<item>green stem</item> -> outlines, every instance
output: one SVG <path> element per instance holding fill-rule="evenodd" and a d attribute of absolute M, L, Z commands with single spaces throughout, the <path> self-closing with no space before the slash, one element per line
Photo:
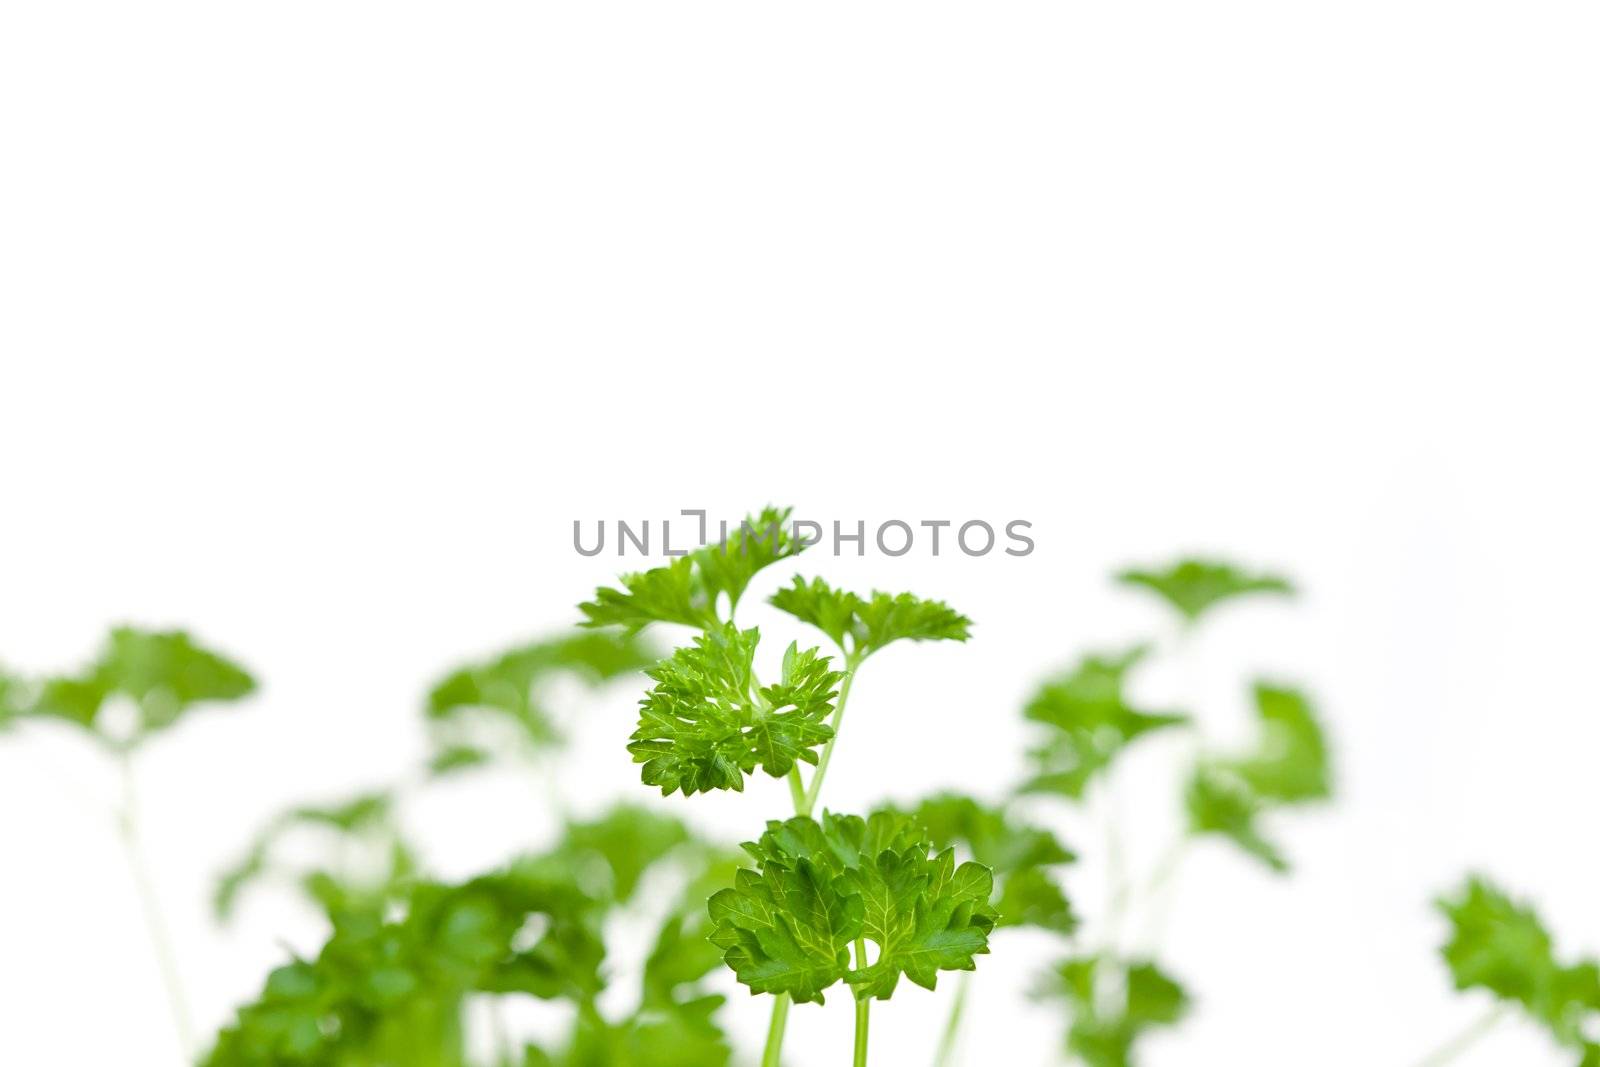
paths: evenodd
<path fill-rule="evenodd" d="M 797 815 L 804 810 L 806 789 L 802 780 L 798 765 L 791 768 L 788 779 L 793 805 Z"/>
<path fill-rule="evenodd" d="M 780 993 L 775 997 L 769 1030 L 762 1059 L 762 1067 L 780 1067 L 781 1051 L 791 1001 L 790 994 Z"/>
<path fill-rule="evenodd" d="M 851 683 L 861 659 L 847 654 L 845 658 L 846 667 L 831 723 L 833 734 L 823 750 L 809 787 L 805 787 L 798 766 L 791 769 L 788 780 L 796 815 L 809 817 L 814 809 L 838 734 Z M 788 994 L 778 994 L 774 999 L 766 1044 L 762 1060 L 762 1067 L 779 1067 L 791 999 Z M 858 1008 L 858 1027 L 865 1027 Z M 864 1042 L 864 1032 L 858 1039 Z"/>
<path fill-rule="evenodd" d="M 797 815 L 810 816 L 815 807 L 831 760 L 831 756 L 838 738 L 852 682 L 860 659 L 853 655 L 846 655 L 845 670 L 831 723 L 833 735 L 825 745 L 809 787 L 802 800 L 803 806 L 797 806 Z"/>
<path fill-rule="evenodd" d="M 116 823 L 130 875 L 135 885 L 147 931 L 167 995 L 172 1019 L 185 1061 L 194 1059 L 195 1040 L 186 997 L 170 936 L 144 857 L 140 839 L 135 786 L 130 752 L 124 751 L 118 753 L 118 765 L 123 797 Z"/>
<path fill-rule="evenodd" d="M 868 1041 L 871 997 L 858 996 L 855 1002 L 855 1035 L 853 1067 L 867 1067 L 868 1059 Z M 866 943 L 864 939 L 857 939 L 855 947 L 857 969 L 864 969 L 867 965 Z"/>
<path fill-rule="evenodd" d="M 934 1067 L 949 1067 L 953 1060 L 962 1023 L 969 988 L 971 972 L 961 972 L 958 977 L 957 991 L 940 1041 L 934 1062 Z"/>
<path fill-rule="evenodd" d="M 1509 1009 L 1507 1004 L 1497 1004 L 1470 1026 L 1438 1048 L 1418 1063 L 1418 1067 L 1440 1067 L 1453 1061 L 1484 1037 L 1507 1015 Z"/>

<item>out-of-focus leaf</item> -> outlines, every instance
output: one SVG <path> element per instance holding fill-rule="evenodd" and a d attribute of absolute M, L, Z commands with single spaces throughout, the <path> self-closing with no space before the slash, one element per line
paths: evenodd
<path fill-rule="evenodd" d="M 1178 1024 L 1189 1010 L 1189 998 L 1182 987 L 1150 961 L 1126 963 L 1100 955 L 1070 958 L 1056 965 L 1036 989 L 1036 995 L 1045 999 L 1063 999 L 1071 1006 L 1072 1020 L 1066 1039 L 1067 1050 L 1090 1067 L 1133 1067 L 1134 1051 L 1139 1038 L 1152 1030 Z M 1109 995 L 1099 986 L 1113 982 Z"/>
<path fill-rule="evenodd" d="M 223 1031 L 204 1062 L 212 1067 L 429 1067 L 464 1064 L 460 1006 L 471 992 L 522 992 L 543 998 L 565 997 L 587 1002 L 602 986 L 599 967 L 604 952 L 589 919 L 592 903 L 573 888 L 515 869 L 452 886 L 420 885 L 411 896 L 407 915 L 395 922 L 368 913 L 338 917 L 332 937 L 314 960 L 296 960 L 272 973 L 259 999 L 240 1009 L 235 1023 Z M 539 919 L 535 933 L 528 933 L 533 918 Z"/>
<path fill-rule="evenodd" d="M 239 860 L 220 874 L 213 894 L 213 910 L 219 921 L 231 920 L 243 891 L 272 874 L 291 876 L 326 913 L 363 909 L 381 911 L 384 904 L 393 899 L 415 875 L 415 858 L 401 839 L 393 818 L 394 796 L 385 790 L 359 794 L 344 802 L 323 806 L 302 806 L 280 814 L 259 831 Z M 295 872 L 277 867 L 273 855 L 285 835 L 304 829 L 320 831 L 361 847 L 329 849 L 330 862 L 343 852 L 354 851 L 382 857 L 383 867 L 364 871 L 316 867 Z"/>
<path fill-rule="evenodd" d="M 593 894 L 621 903 L 631 899 L 645 871 L 691 840 L 687 827 L 678 819 L 634 805 L 618 805 L 595 820 L 570 824 L 553 855 L 569 865 L 578 881 Z"/>
<path fill-rule="evenodd" d="M 1203 763 L 1197 766 L 1189 782 L 1185 797 L 1190 832 L 1197 835 L 1215 834 L 1225 837 L 1278 873 L 1287 872 L 1288 864 L 1278 847 L 1262 835 L 1258 822 L 1264 808 L 1263 802 L 1235 772 L 1223 765 Z"/>
<path fill-rule="evenodd" d="M 198 645 L 183 631 L 150 631 L 127 627 L 113 629 L 98 658 L 78 674 L 50 677 L 42 683 L 27 713 L 64 719 L 97 732 L 105 741 L 129 747 L 172 725 L 190 709 L 206 703 L 234 701 L 254 692 L 255 682 L 244 669 L 222 655 Z M 138 720 L 128 737 L 112 737 L 98 730 L 101 709 L 113 694 L 128 697 L 138 710 Z"/>
<path fill-rule="evenodd" d="M 1239 757 L 1206 759 L 1194 770 L 1186 796 L 1191 833 L 1224 835 L 1277 872 L 1287 871 L 1288 864 L 1280 849 L 1265 836 L 1260 825 L 1263 817 L 1277 808 L 1323 800 L 1331 795 L 1331 774 L 1326 742 L 1307 697 L 1297 690 L 1258 682 L 1253 692 L 1262 732 L 1253 749 Z"/>
<path fill-rule="evenodd" d="M 815 649 L 802 651 L 792 644 L 784 658 L 781 683 L 757 689 L 752 664 L 760 633 L 726 624 L 696 637 L 694 645 L 681 649 L 649 672 L 656 685 L 641 702 L 640 721 L 629 746 L 645 784 L 658 786 L 665 796 L 680 790 L 686 795 L 714 789 L 743 790 L 744 779 L 759 767 L 775 778 L 788 774 L 798 761 L 817 763 L 817 751 L 833 734 L 827 722 L 840 676 Z"/>
<path fill-rule="evenodd" d="M 593 686 L 647 667 L 657 659 L 652 647 L 635 636 L 605 632 L 580 632 L 517 647 L 483 662 L 467 665 L 450 673 L 433 687 L 427 699 L 427 715 L 434 722 L 458 721 L 471 714 L 488 712 L 508 719 L 531 743 L 542 746 L 558 739 L 550 715 L 540 702 L 540 686 L 558 676 L 567 674 Z M 447 736 L 434 763 L 447 771 L 475 763 L 463 753 L 471 748 L 475 755 L 488 755 L 482 744 Z"/>
<path fill-rule="evenodd" d="M 998 885 L 996 904 L 1000 926 L 1030 925 L 1060 933 L 1072 933 L 1078 921 L 1065 894 L 1048 868 L 1071 862 L 1077 857 L 1048 830 L 1021 824 L 1000 808 L 985 805 L 970 797 L 949 792 L 927 797 L 913 811 L 913 817 L 927 831 L 934 848 L 961 847 L 976 861 L 994 870 Z"/>
<path fill-rule="evenodd" d="M 1277 575 L 1247 572 L 1225 562 L 1197 559 L 1184 559 L 1162 570 L 1129 569 L 1117 574 L 1117 580 L 1124 584 L 1149 590 L 1157 594 L 1183 617 L 1186 622 L 1193 623 L 1215 605 L 1231 599 L 1250 594 L 1293 595 L 1292 583 Z"/>
<path fill-rule="evenodd" d="M 1592 1054 L 1592 1046 L 1586 1043 L 1600 1022 L 1600 965 L 1589 959 L 1566 965 L 1556 957 L 1552 938 L 1534 909 L 1519 903 L 1483 878 L 1470 878 L 1454 896 L 1442 898 L 1436 904 L 1450 924 L 1450 937 L 1441 950 L 1457 989 L 1484 989 L 1501 999 L 1519 1005 L 1532 1018 L 1545 1026 L 1558 1041 Z"/>
<path fill-rule="evenodd" d="M 1298 690 L 1258 681 L 1252 689 L 1262 732 L 1254 751 L 1231 762 L 1230 767 L 1257 796 L 1274 803 L 1291 804 L 1327 799 L 1331 794 L 1330 763 L 1323 732 L 1307 696 Z"/>
<path fill-rule="evenodd" d="M 1142 645 L 1115 656 L 1089 655 L 1069 671 L 1045 683 L 1024 708 L 1025 717 L 1051 728 L 1046 740 L 1031 753 L 1037 773 L 1023 786 L 1026 792 L 1055 793 L 1079 800 L 1094 777 L 1107 768 L 1126 746 L 1146 733 L 1186 722 L 1184 714 L 1144 712 L 1130 704 L 1124 692 L 1129 673 L 1147 654 L 1149 648 Z"/>
<path fill-rule="evenodd" d="M 868 597 L 834 589 L 819 578 L 808 583 L 797 575 L 792 586 L 781 589 L 769 600 L 774 606 L 821 630 L 846 654 L 859 660 L 898 640 L 968 640 L 972 621 L 942 602 L 918 598 L 908 593 L 896 595 L 875 591 Z"/>

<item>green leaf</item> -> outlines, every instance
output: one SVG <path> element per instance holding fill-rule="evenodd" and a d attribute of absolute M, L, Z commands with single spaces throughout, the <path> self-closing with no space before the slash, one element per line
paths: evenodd
<path fill-rule="evenodd" d="M 706 546 L 662 566 L 622 576 L 622 589 L 600 587 L 593 600 L 580 605 L 586 627 L 619 626 L 632 633 L 656 622 L 678 623 L 701 629 L 715 628 L 723 618 L 719 611 L 721 598 L 727 598 L 729 620 L 753 576 L 767 566 L 797 554 L 803 546 L 793 537 L 789 524 L 790 509 L 765 508 L 758 516 L 749 517 L 721 543 Z"/>
<path fill-rule="evenodd" d="M 539 704 L 540 687 L 559 675 L 574 676 L 592 686 L 649 666 L 658 657 L 648 644 L 631 635 L 600 632 L 584 632 L 525 644 L 485 661 L 458 668 L 433 686 L 426 701 L 427 716 L 436 722 L 460 722 L 468 715 L 485 711 L 505 717 L 534 745 L 545 745 L 559 739 L 548 712 Z M 446 738 L 441 748 L 473 747 L 482 750 L 487 746 L 456 738 Z M 442 761 L 443 751 L 435 758 L 448 770 L 472 764 L 473 760 L 460 757 Z"/>
<path fill-rule="evenodd" d="M 1212 607 L 1229 599 L 1251 594 L 1293 595 L 1294 590 L 1290 582 L 1277 575 L 1248 573 L 1224 562 L 1190 558 L 1182 560 L 1162 570 L 1127 569 L 1115 576 L 1120 583 L 1149 590 L 1160 596 L 1189 623 L 1193 623 Z"/>
<path fill-rule="evenodd" d="M 781 589 L 769 600 L 774 606 L 823 631 L 845 653 L 860 660 L 897 640 L 968 640 L 971 621 L 942 602 L 921 599 L 909 594 L 892 595 L 875 591 L 866 599 L 853 593 L 834 589 L 818 578 L 808 583 L 797 575 L 792 586 Z"/>
<path fill-rule="evenodd" d="M 1436 904 L 1451 926 L 1450 938 L 1441 950 L 1458 990 L 1481 988 L 1501 999 L 1521 1006 L 1532 1018 L 1545 1026 L 1558 1041 L 1590 1051 L 1584 1043 L 1593 1026 L 1600 1025 L 1600 966 L 1590 959 L 1566 966 L 1558 960 L 1550 934 L 1533 909 L 1514 900 L 1483 878 L 1470 878 L 1454 897 L 1441 898 Z"/>
<path fill-rule="evenodd" d="M 1331 777 L 1326 742 L 1307 698 L 1297 690 L 1257 682 L 1253 693 L 1261 725 L 1261 736 L 1252 750 L 1241 757 L 1205 759 L 1193 772 L 1186 795 L 1191 833 L 1223 835 L 1279 873 L 1289 868 L 1281 850 L 1263 835 L 1259 824 L 1264 815 L 1279 807 L 1322 800 L 1331 795 Z"/>
<path fill-rule="evenodd" d="M 1071 862 L 1077 858 L 1050 831 L 1016 822 L 1001 808 L 984 805 L 972 797 L 943 792 L 924 799 L 913 811 L 914 818 L 927 832 L 935 848 L 960 846 L 977 862 L 992 869 L 999 884 L 997 904 L 1000 926 L 1029 925 L 1062 933 L 1071 933 L 1079 923 L 1065 894 L 1049 871 L 1050 867 Z"/>
<path fill-rule="evenodd" d="M 28 699 L 24 681 L 0 668 L 0 731 L 6 729 L 8 725 L 22 715 Z"/>
<path fill-rule="evenodd" d="M 1252 690 L 1263 733 L 1253 752 L 1230 763 L 1230 768 L 1257 796 L 1274 803 L 1291 804 L 1325 799 L 1331 796 L 1331 773 L 1326 741 L 1308 698 L 1298 690 L 1257 682 Z"/>
<path fill-rule="evenodd" d="M 1066 1042 L 1069 1052 L 1091 1067 L 1130 1067 L 1135 1063 L 1134 1050 L 1139 1039 L 1150 1031 L 1179 1024 L 1189 1010 L 1189 998 L 1182 987 L 1150 961 L 1126 963 L 1102 956 L 1086 956 L 1066 959 L 1054 967 L 1035 991 L 1040 998 L 1067 1000 L 1073 1015 Z"/>
<path fill-rule="evenodd" d="M 760 866 L 740 871 L 735 887 L 712 896 L 709 912 L 716 929 L 712 937 L 739 980 L 756 992 L 789 993 L 799 1002 L 822 1002 L 824 989 L 843 979 L 859 998 L 891 996 L 901 975 L 931 990 L 939 970 L 971 970 L 976 955 L 984 953 L 996 916 L 988 901 L 993 889 L 992 872 L 975 862 L 956 866 L 952 849 L 932 854 L 920 827 L 904 814 L 884 811 L 867 818 L 825 814 L 821 823 L 804 816 L 770 824 L 760 840 L 744 846 Z M 869 966 L 851 968 L 848 947 L 860 937 L 877 945 L 877 960 Z"/>
<path fill-rule="evenodd" d="M 705 590 L 714 606 L 719 595 L 728 597 L 730 617 L 755 574 L 770 565 L 798 554 L 804 546 L 793 537 L 790 525 L 791 509 L 779 509 L 769 506 L 753 518 L 749 517 L 720 544 L 706 546 L 691 554 Z"/>
<path fill-rule="evenodd" d="M 1185 796 L 1190 832 L 1196 835 L 1216 834 L 1225 837 L 1278 873 L 1287 872 L 1288 864 L 1278 847 L 1263 836 L 1257 822 L 1265 807 L 1263 801 L 1235 772 L 1224 764 L 1202 763 L 1193 771 Z"/>
<path fill-rule="evenodd" d="M 781 683 L 757 689 L 752 664 L 760 633 L 726 624 L 704 633 L 648 673 L 657 684 L 642 701 L 640 720 L 628 749 L 642 765 L 642 780 L 667 795 L 680 790 L 686 795 L 713 789 L 743 790 L 744 778 L 760 767 L 773 777 L 783 777 L 800 761 L 816 764 L 819 748 L 833 736 L 827 720 L 841 675 L 829 669 L 829 661 L 814 649 L 801 651 L 792 645 L 785 657 Z"/>
<path fill-rule="evenodd" d="M 78 674 L 53 677 L 43 682 L 27 714 L 61 718 L 97 732 L 105 741 L 129 747 L 168 727 L 196 705 L 237 700 L 255 691 L 255 682 L 243 668 L 219 654 L 199 646 L 183 631 L 149 631 L 120 626 L 112 631 L 98 658 Z M 112 738 L 102 730 L 99 715 L 106 701 L 115 694 L 129 698 L 138 709 L 138 720 L 130 736 Z"/>
<path fill-rule="evenodd" d="M 646 871 L 692 840 L 688 828 L 678 819 L 634 805 L 622 804 L 612 808 L 597 819 L 569 824 L 554 853 L 570 867 L 577 882 L 592 896 L 620 903 L 629 902 Z"/>
<path fill-rule="evenodd" d="M 1130 705 L 1124 693 L 1128 673 L 1148 654 L 1148 646 L 1138 646 L 1119 655 L 1092 655 L 1084 657 L 1073 669 L 1045 683 L 1024 708 L 1024 717 L 1052 728 L 1045 742 L 1031 753 L 1037 774 L 1023 786 L 1025 792 L 1055 793 L 1079 800 L 1087 786 L 1131 742 L 1149 732 L 1187 722 L 1182 714 L 1144 712 Z"/>
<path fill-rule="evenodd" d="M 393 816 L 393 795 L 386 791 L 375 791 L 357 795 L 344 802 L 323 806 L 302 806 L 279 814 L 260 830 L 239 860 L 220 874 L 212 898 L 214 915 L 223 922 L 231 918 L 244 891 L 273 873 L 288 873 L 276 864 L 274 856 L 284 838 L 298 830 L 322 831 L 341 843 L 339 848 L 327 849 L 330 859 L 348 853 L 382 854 L 386 866 L 360 870 L 323 869 L 315 867 L 300 872 L 297 879 L 302 889 L 328 914 L 356 910 L 381 911 L 386 903 L 398 897 L 415 874 L 414 855 L 400 840 Z"/>

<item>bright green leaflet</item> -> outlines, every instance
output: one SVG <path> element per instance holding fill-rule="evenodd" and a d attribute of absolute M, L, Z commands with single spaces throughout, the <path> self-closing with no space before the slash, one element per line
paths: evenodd
<path fill-rule="evenodd" d="M 1191 624 L 1216 605 L 1231 599 L 1252 594 L 1292 595 L 1295 589 L 1287 579 L 1273 574 L 1251 574 L 1225 562 L 1190 558 L 1179 561 L 1162 570 L 1128 569 L 1115 576 L 1120 583 L 1154 592 Z"/>
<path fill-rule="evenodd" d="M 639 724 L 628 749 L 642 765 L 642 780 L 667 795 L 680 790 L 686 795 L 717 789 L 743 790 L 744 779 L 759 767 L 774 778 L 788 775 L 798 762 L 818 763 L 818 750 L 834 736 L 828 721 L 841 677 L 815 649 L 801 651 L 792 643 L 784 656 L 781 682 L 762 688 L 754 677 L 753 662 L 760 632 L 727 624 L 697 636 L 692 646 L 681 648 L 648 673 L 656 684 L 642 701 Z"/>
<path fill-rule="evenodd" d="M 796 575 L 791 586 L 779 590 L 769 601 L 776 607 L 823 631 L 846 655 L 862 659 L 898 640 L 945 640 L 966 641 L 970 635 L 971 621 L 941 601 L 923 600 L 907 593 L 895 595 L 875 591 L 868 597 L 834 589 L 818 578 L 808 582 Z"/>
<path fill-rule="evenodd" d="M 1037 773 L 1022 787 L 1025 792 L 1058 794 L 1079 800 L 1092 779 L 1107 769 L 1126 746 L 1146 733 L 1187 722 L 1183 714 L 1146 712 L 1131 705 L 1124 692 L 1129 674 L 1148 653 L 1148 646 L 1138 646 L 1118 655 L 1087 655 L 1071 670 L 1047 682 L 1025 706 L 1024 716 L 1049 728 L 1045 742 L 1031 753 Z"/>
<path fill-rule="evenodd" d="M 768 507 L 758 515 L 748 518 L 722 542 L 701 548 L 658 568 L 622 576 L 622 589 L 600 587 L 593 600 L 580 605 L 586 627 L 618 626 L 631 633 L 657 622 L 677 623 L 703 629 L 714 627 L 724 618 L 730 619 L 754 575 L 769 565 L 796 555 L 804 547 L 793 537 L 789 522 L 791 510 Z M 721 610 L 726 601 L 726 616 Z"/>

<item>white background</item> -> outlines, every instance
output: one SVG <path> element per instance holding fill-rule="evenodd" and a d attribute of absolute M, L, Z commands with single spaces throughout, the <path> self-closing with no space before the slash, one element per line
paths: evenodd
<path fill-rule="evenodd" d="M 1204 633 L 1189 674 L 1156 669 L 1143 696 L 1194 704 L 1222 739 L 1244 730 L 1240 679 L 1261 669 L 1314 687 L 1339 743 L 1339 804 L 1276 826 L 1298 868 L 1276 881 L 1216 845 L 1185 866 L 1162 955 L 1199 999 L 1192 1022 L 1149 1047 L 1148 1064 L 1410 1064 L 1483 1009 L 1448 992 L 1429 897 L 1479 867 L 1538 902 L 1569 952 L 1600 949 L 1595 848 L 1596 676 L 1595 345 L 1600 17 L 1581 3 L 652 4 L 48 3 L 0 9 L 0 659 L 18 670 L 66 669 L 89 655 L 108 623 L 183 624 L 252 665 L 266 685 L 246 707 L 199 716 L 149 748 L 141 770 L 151 850 L 202 1026 L 217 1026 L 290 945 L 314 948 L 316 922 L 268 893 L 248 899 L 240 926 L 222 933 L 204 915 L 211 877 L 270 812 L 391 779 L 420 753 L 419 694 L 451 663 L 560 626 L 619 562 L 572 553 L 571 521 L 791 503 L 814 519 L 1031 519 L 1039 547 L 1029 558 L 808 559 L 831 579 L 946 597 L 979 623 L 969 646 L 897 648 L 863 674 L 826 797 L 849 808 L 943 784 L 996 793 L 1020 772 L 1020 705 L 1034 680 L 1085 647 L 1163 633 L 1157 608 L 1106 583 L 1110 568 L 1200 548 L 1292 572 L 1307 592 L 1297 605 L 1241 605 Z M 171 1065 L 179 1056 L 108 818 L 110 775 L 70 734 L 33 727 L 0 743 L 0 1063 Z M 462 875 L 547 831 L 539 790 L 494 782 L 414 811 L 438 870 Z M 1021 937 L 982 961 L 969 1052 L 1005 1046 L 1020 1065 L 1050 1062 L 1057 1024 L 1015 997 L 1046 948 Z M 583 806 L 645 795 L 621 749 L 635 693 L 617 690 L 585 705 L 565 782 Z M 925 1063 L 949 992 L 907 991 L 874 1017 L 885 1064 Z M 1160 850 L 1170 788 L 1156 744 L 1121 777 L 1137 864 Z M 670 806 L 734 837 L 787 805 L 781 784 Z M 849 1010 L 796 1012 L 795 1064 L 841 1062 Z M 1462 1063 L 1566 1063 L 1540 1036 L 1511 1024 Z M 764 1027 L 766 1006 L 736 999 L 730 1014 L 748 1041 Z M 1104 875 L 1091 859 L 1071 879 L 1091 911 Z M 1097 825 L 1061 824 L 1076 846 L 1103 855 Z"/>

